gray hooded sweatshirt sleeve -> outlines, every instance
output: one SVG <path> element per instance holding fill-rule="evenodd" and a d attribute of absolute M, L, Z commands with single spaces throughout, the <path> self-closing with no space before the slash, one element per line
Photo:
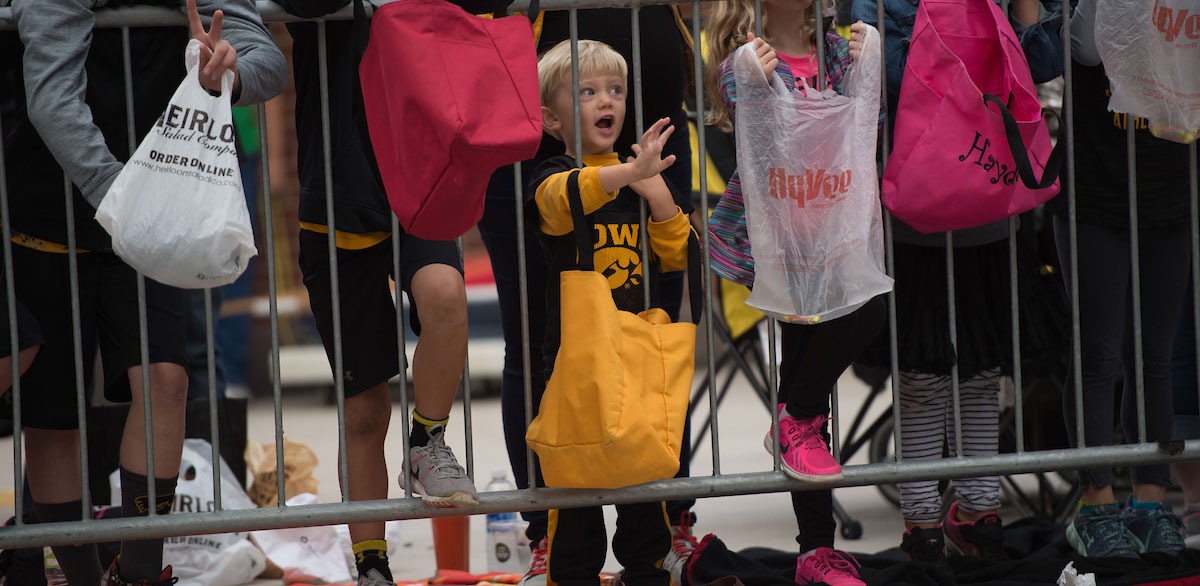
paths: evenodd
<path fill-rule="evenodd" d="M 23 65 L 29 119 L 59 164 L 93 207 L 98 206 L 123 166 L 110 152 L 85 100 L 87 83 L 85 66 L 92 40 L 93 10 L 104 6 L 108 0 L 13 0 L 12 5 L 18 32 L 25 49 Z M 228 40 L 238 54 L 237 66 L 241 84 L 240 96 L 235 96 L 236 106 L 262 102 L 282 92 L 287 82 L 287 64 L 257 12 L 253 0 L 197 0 L 197 7 L 207 28 L 211 23 L 211 15 L 219 8 L 224 14 L 222 38 Z"/>

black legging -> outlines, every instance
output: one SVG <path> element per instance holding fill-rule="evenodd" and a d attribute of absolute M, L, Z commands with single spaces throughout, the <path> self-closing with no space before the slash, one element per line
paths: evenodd
<path fill-rule="evenodd" d="M 839 377 L 875 338 L 881 330 L 886 318 L 886 295 L 881 295 L 874 298 L 853 313 L 827 322 L 810 325 L 781 323 L 782 331 L 779 399 L 793 417 L 806 418 L 829 415 L 829 399 Z M 833 512 L 832 491 L 828 489 L 792 491 L 791 498 L 800 534 L 796 537 L 802 552 L 822 547 L 833 547 L 836 527 Z M 823 433 L 828 438 L 827 425 Z"/>
<path fill-rule="evenodd" d="M 1110 445 L 1113 440 L 1113 397 L 1119 377 L 1123 377 L 1121 423 L 1127 443 L 1138 442 L 1138 430 L 1134 355 L 1130 239 L 1128 233 L 1080 223 L 1078 229 L 1080 331 L 1084 404 L 1084 432 L 1087 446 Z M 1175 227 L 1139 230 L 1143 357 L 1147 441 L 1170 440 L 1173 414 L 1170 363 L 1172 346 L 1186 290 L 1190 262 L 1189 229 L 1186 224 Z M 1070 292 L 1069 234 L 1067 221 L 1054 217 L 1054 233 L 1064 277 Z M 1135 483 L 1167 486 L 1170 482 L 1167 464 L 1133 467 L 1132 478 Z M 1064 392 L 1064 413 L 1071 445 L 1078 446 L 1075 411 L 1074 370 L 1072 366 Z M 1085 480 L 1096 489 L 1112 485 L 1111 468 L 1085 469 Z"/>

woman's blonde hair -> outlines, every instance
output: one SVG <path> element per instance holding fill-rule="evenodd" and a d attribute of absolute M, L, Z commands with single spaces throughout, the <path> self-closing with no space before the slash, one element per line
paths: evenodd
<path fill-rule="evenodd" d="M 720 65 L 733 49 L 747 42 L 747 34 L 754 31 L 754 0 L 721 0 L 714 5 L 705 27 L 705 51 L 708 65 L 705 69 L 704 78 L 706 93 L 711 105 L 705 122 L 728 132 L 732 130 L 732 122 L 724 104 L 720 81 Z M 800 31 L 801 36 L 816 42 L 816 2 L 825 0 L 814 0 L 808 9 Z M 764 39 L 769 41 L 772 36 L 769 19 L 764 8 L 762 28 Z"/>
<path fill-rule="evenodd" d="M 548 106 L 562 83 L 571 83 L 571 49 L 569 40 L 564 40 L 544 53 L 538 60 L 539 93 L 542 106 Z M 628 73 L 628 68 L 624 57 L 607 44 L 592 40 L 578 40 L 579 78 L 591 75 L 615 74 L 626 80 Z"/>

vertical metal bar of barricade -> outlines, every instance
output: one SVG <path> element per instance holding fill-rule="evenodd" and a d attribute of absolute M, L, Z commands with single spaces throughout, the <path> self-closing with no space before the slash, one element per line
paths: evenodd
<path fill-rule="evenodd" d="M 1130 237 L 1130 276 L 1133 313 L 1132 317 L 1133 333 L 1136 404 L 1138 419 L 1138 442 L 1147 442 L 1145 415 L 1144 345 L 1142 338 L 1140 249 L 1138 223 L 1136 160 L 1136 145 L 1135 134 L 1138 118 L 1129 113 L 1123 114 L 1126 128 L 1127 150 L 1129 223 Z"/>
<path fill-rule="evenodd" d="M 954 259 L 953 231 L 947 231 L 945 239 L 946 255 L 946 270 L 948 333 L 951 348 L 956 350 L 958 346 L 957 335 L 957 326 Z M 957 358 L 951 364 L 950 379 L 951 383 L 954 426 L 954 436 L 956 444 L 956 453 L 951 455 L 959 458 L 963 457 L 961 414 L 960 389 L 958 378 L 959 368 Z"/>
<path fill-rule="evenodd" d="M 707 154 L 706 135 L 704 129 L 705 106 L 704 97 L 702 47 L 695 46 L 693 50 L 693 68 L 696 98 L 698 162 L 699 168 L 697 172 L 702 213 L 704 245 L 703 250 L 703 265 L 702 269 L 703 281 L 702 291 L 693 292 L 689 291 L 689 295 L 704 294 L 704 313 L 706 340 L 706 363 L 709 385 L 710 430 L 713 464 L 713 475 L 720 475 L 720 460 L 717 416 L 718 408 L 718 398 L 715 392 L 716 386 L 713 310 L 710 289 L 713 283 L 711 267 L 711 236 L 708 223 L 709 205 L 707 186 Z M 701 6 L 699 1 L 693 1 L 692 6 L 692 35 L 694 44 L 699 45 L 702 37 L 700 23 Z"/>
<path fill-rule="evenodd" d="M 156 503 L 156 482 L 152 412 L 152 401 L 148 333 L 147 299 L 145 278 L 139 270 L 136 274 L 140 341 L 140 365 L 143 389 L 144 412 L 143 416 L 145 431 L 148 493 L 147 498 L 149 503 Z M 132 157 L 137 147 L 137 138 L 134 115 L 130 33 L 129 26 L 121 27 L 124 71 L 124 78 L 129 156 Z M 150 517 L 158 514 L 156 506 L 148 506 Z"/>
<path fill-rule="evenodd" d="M 84 381 L 84 365 L 82 347 L 81 311 L 75 219 L 72 182 L 64 171 L 64 199 L 67 230 L 68 272 L 70 291 L 72 323 L 72 349 L 74 362 L 76 395 L 76 411 L 78 423 L 79 439 L 81 499 L 81 518 L 89 521 L 91 517 L 91 505 L 88 437 L 87 410 L 87 400 Z"/>
<path fill-rule="evenodd" d="M 3 238 L 4 284 L 7 297 L 6 311 L 9 319 L 8 335 L 10 344 L 11 376 L 11 390 L 13 398 L 13 435 L 14 499 L 15 523 L 18 527 L 24 524 L 23 514 L 24 506 L 24 481 L 22 460 L 23 452 L 23 436 L 22 431 L 19 346 L 12 250 L 12 239 L 8 201 L 7 178 L 2 144 L 0 144 L 0 234 Z"/>
<path fill-rule="evenodd" d="M 888 307 L 888 325 L 890 372 L 890 384 L 892 392 L 892 408 L 893 434 L 895 461 L 902 462 L 901 422 L 898 335 L 896 294 L 894 288 L 887 293 Z M 876 18 L 881 54 L 881 96 L 886 110 L 888 86 L 885 13 L 883 0 L 876 0 Z M 881 210 L 884 218 L 885 234 L 885 262 L 887 274 L 894 279 L 895 275 L 895 252 L 893 236 L 893 217 L 889 211 Z M 879 143 L 879 176 L 882 177 L 890 151 L 890 139 L 888 126 L 885 122 Z"/>
<path fill-rule="evenodd" d="M 767 357 L 769 378 L 768 385 L 770 408 L 772 438 L 775 438 L 773 450 L 773 468 L 776 472 L 781 470 L 781 459 L 779 435 L 778 365 L 776 358 L 776 321 L 768 316 L 765 320 L 767 329 L 768 351 Z M 754 0 L 754 31 L 756 37 L 763 38 L 763 25 L 762 0 Z"/>
<path fill-rule="evenodd" d="M 1063 20 L 1063 76 L 1064 80 L 1063 99 L 1063 122 L 1066 126 L 1066 187 L 1068 207 L 1069 247 L 1069 274 L 1072 327 L 1072 362 L 1074 369 L 1075 416 L 1076 420 L 1077 447 L 1083 449 L 1086 445 L 1083 399 L 1081 335 L 1078 272 L 1078 240 L 1077 207 L 1075 181 L 1074 127 L 1073 123 L 1072 54 L 1070 19 L 1071 9 L 1065 5 L 1062 10 Z"/>
<path fill-rule="evenodd" d="M 573 119 L 574 129 L 573 144 L 577 166 L 583 167 L 580 98 L 580 87 L 579 54 L 578 47 L 579 40 L 578 25 L 578 10 L 574 8 L 569 8 L 569 28 L 571 63 L 573 111 Z"/>
<path fill-rule="evenodd" d="M 815 17 L 816 23 L 815 37 L 816 55 L 818 67 L 818 91 L 823 91 L 826 89 L 827 77 L 827 68 L 825 60 L 825 54 L 824 37 L 825 33 L 824 26 L 824 17 L 823 12 L 825 5 L 825 0 L 814 0 Z"/>
<path fill-rule="evenodd" d="M 514 199 L 516 230 L 519 294 L 522 335 L 522 382 L 524 413 L 524 428 L 527 432 L 533 418 L 532 378 L 535 374 L 531 372 L 532 352 L 530 340 L 528 275 L 524 204 L 522 163 L 518 162 L 513 165 L 515 199 Z M 525 453 L 527 469 L 527 486 L 532 489 L 537 487 L 533 450 L 529 445 L 525 443 Z M 542 372 L 537 376 L 545 376 Z"/>
<path fill-rule="evenodd" d="M 1192 142 L 1189 146 L 1190 190 L 1190 215 L 1192 246 L 1191 245 L 1192 263 L 1193 310 L 1193 343 L 1197 368 L 1197 389 L 1200 394 L 1200 344 L 1194 341 L 1200 338 L 1200 180 L 1197 159 L 1197 142 Z"/>
<path fill-rule="evenodd" d="M 463 397 L 464 427 L 466 470 L 467 476 L 474 480 L 473 428 L 469 360 L 465 356 L 460 379 L 460 388 Z M 463 243 L 460 236 L 456 241 L 460 262 L 463 263 Z M 465 305 L 462 310 L 466 311 Z"/>
<path fill-rule="evenodd" d="M 221 465 L 218 400 L 216 378 L 215 341 L 212 288 L 205 288 L 203 292 L 205 316 L 209 411 L 212 461 L 215 511 L 223 511 L 221 487 Z"/>
<path fill-rule="evenodd" d="M 643 105 L 643 78 L 641 48 L 640 5 L 635 0 L 630 8 L 631 23 L 633 90 L 633 106 L 635 117 L 635 142 L 640 143 L 641 136 L 645 132 Z M 650 244 L 648 230 L 648 213 L 646 201 L 639 197 L 639 240 L 641 248 L 641 263 L 643 275 L 643 307 L 648 310 L 652 305 L 650 281 Z M 677 160 L 675 164 L 683 164 Z M 657 280 L 659 275 L 654 276 Z"/>
<path fill-rule="evenodd" d="M 410 432 L 407 375 L 407 366 L 405 331 L 405 313 L 403 309 L 403 292 L 400 285 L 401 275 L 400 225 L 397 216 L 392 212 L 391 219 L 393 266 L 393 278 L 396 314 L 397 343 L 400 392 L 402 440 L 403 468 L 401 475 L 406 498 L 412 498 L 412 475 L 410 466 L 408 466 L 410 445 Z"/>
<path fill-rule="evenodd" d="M 266 105 L 260 103 L 257 109 L 259 122 L 260 156 L 260 188 L 262 195 L 262 214 L 264 225 L 263 229 L 266 251 L 269 323 L 271 347 L 270 362 L 272 384 L 277 472 L 285 470 L 284 455 L 282 405 L 282 388 L 280 376 L 280 350 L 276 263 L 273 224 L 273 204 L 270 181 L 270 166 L 268 152 Z M 286 507 L 285 474 L 277 474 L 277 507 Z"/>
<path fill-rule="evenodd" d="M 332 307 L 332 330 L 334 350 L 334 365 L 333 372 L 337 404 L 339 448 L 339 474 L 342 502 L 349 502 L 348 481 L 349 477 L 347 457 L 345 413 L 345 381 L 338 266 L 333 191 L 331 141 L 330 135 L 327 46 L 326 25 L 324 21 L 317 21 L 318 43 L 318 66 L 322 120 L 322 128 L 327 235 L 330 277 L 330 299 Z"/>
<path fill-rule="evenodd" d="M 816 55 L 818 67 L 817 91 L 824 91 L 827 86 L 827 65 L 825 59 L 825 41 L 824 16 L 825 0 L 814 0 L 816 26 L 815 35 Z M 838 385 L 835 380 L 830 397 L 830 404 L 832 419 L 830 423 L 831 445 L 831 452 L 834 459 L 840 462 L 840 445 Z"/>
<path fill-rule="evenodd" d="M 1192 260 L 1193 314 L 1193 335 L 1196 364 L 1198 394 L 1200 394 L 1200 343 L 1195 343 L 1200 337 L 1200 180 L 1197 159 L 1197 142 L 1192 142 L 1189 146 L 1190 190 L 1190 215 L 1192 244 L 1191 248 Z"/>
<path fill-rule="evenodd" d="M 1014 216 L 1009 218 L 1009 258 L 1010 266 L 1011 334 L 1013 352 L 1012 375 L 1014 390 L 1015 432 L 1016 452 L 1020 453 L 1024 452 L 1024 436 L 1022 362 L 1020 342 L 1020 324 L 1017 240 L 1018 225 L 1018 218 Z"/>

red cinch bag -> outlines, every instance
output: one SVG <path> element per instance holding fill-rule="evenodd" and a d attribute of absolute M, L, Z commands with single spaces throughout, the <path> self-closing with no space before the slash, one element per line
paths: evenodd
<path fill-rule="evenodd" d="M 534 157 L 542 135 L 535 46 L 530 20 L 519 16 L 490 19 L 478 17 L 445 0 L 400 0 L 379 6 L 370 22 L 370 39 L 358 68 L 370 139 L 388 200 L 405 231 L 423 239 L 450 240 L 462 235 L 479 221 L 483 213 L 485 192 L 490 176 L 497 168 Z M 361 0 L 356 0 L 356 12 L 361 11 Z"/>
<path fill-rule="evenodd" d="M 1027 62 L 1013 31 L 998 6 L 990 0 L 920 0 L 895 118 L 894 149 L 888 160 L 882 186 L 883 204 L 897 217 L 921 232 L 931 233 L 979 226 L 1030 210 L 1058 193 L 1058 178 L 1066 140 L 1061 140 L 1053 149 Z"/>

